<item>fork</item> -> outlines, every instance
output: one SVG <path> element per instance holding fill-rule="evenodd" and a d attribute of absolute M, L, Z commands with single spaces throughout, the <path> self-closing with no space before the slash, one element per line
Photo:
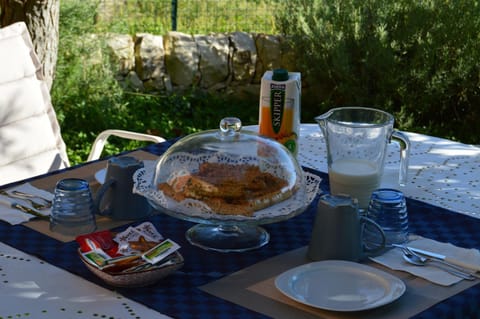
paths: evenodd
<path fill-rule="evenodd" d="M 424 266 L 429 263 L 454 275 L 468 280 L 474 280 L 475 278 L 479 278 L 479 275 L 468 271 L 455 265 L 453 265 L 444 261 L 426 257 L 416 253 L 407 247 L 400 247 L 403 253 L 403 256 L 406 261 L 412 264 L 419 266 Z"/>

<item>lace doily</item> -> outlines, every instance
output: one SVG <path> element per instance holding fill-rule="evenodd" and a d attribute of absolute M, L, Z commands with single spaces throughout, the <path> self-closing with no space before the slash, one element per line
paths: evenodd
<path fill-rule="evenodd" d="M 290 218 L 304 211 L 307 206 L 311 203 L 319 191 L 319 187 L 321 179 L 316 175 L 306 172 L 300 172 L 302 179 L 291 178 L 292 172 L 288 171 L 279 164 L 274 164 L 263 161 L 259 162 L 257 157 L 243 157 L 235 159 L 215 155 L 208 157 L 191 155 L 184 153 L 170 157 L 168 163 L 163 163 L 161 171 L 170 172 L 174 171 L 170 165 L 181 166 L 184 170 L 177 170 L 176 176 L 195 170 L 202 161 L 236 164 L 250 164 L 255 163 L 260 166 L 262 170 L 271 173 L 284 179 L 290 181 L 289 189 L 296 189 L 293 195 L 287 199 L 264 209 L 256 211 L 253 216 L 233 215 L 224 215 L 215 213 L 203 202 L 192 199 L 188 199 L 178 202 L 165 195 L 157 189 L 157 185 L 153 182 L 155 173 L 154 167 L 145 167 L 134 174 L 134 192 L 147 198 L 155 209 L 180 218 L 196 222 L 213 224 L 220 223 L 236 223 L 245 221 L 260 224 L 271 223 Z M 162 176 L 159 180 L 166 180 L 174 176 Z"/>

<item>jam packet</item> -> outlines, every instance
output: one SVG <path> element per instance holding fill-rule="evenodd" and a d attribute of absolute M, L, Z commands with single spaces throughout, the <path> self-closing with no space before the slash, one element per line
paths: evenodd
<path fill-rule="evenodd" d="M 114 242 L 113 237 L 111 232 L 107 230 L 87 234 L 78 236 L 77 235 L 76 240 L 79 245 L 82 252 L 88 252 L 94 250 L 101 250 L 109 256 L 114 257 L 121 256 L 118 252 L 118 246 L 116 242 Z"/>
<path fill-rule="evenodd" d="M 82 252 L 82 256 L 91 264 L 100 269 L 102 269 L 107 265 L 107 261 L 113 258 L 111 257 L 102 250 L 100 249 L 96 249 L 83 253 Z"/>

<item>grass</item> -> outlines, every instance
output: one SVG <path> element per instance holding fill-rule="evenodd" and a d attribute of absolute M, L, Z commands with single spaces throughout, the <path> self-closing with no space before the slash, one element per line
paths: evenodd
<path fill-rule="evenodd" d="M 172 0 L 127 0 L 122 2 L 117 1 L 112 5 L 99 4 L 97 19 L 100 23 L 96 27 L 110 31 L 127 34 L 134 34 L 138 32 L 144 32 L 156 34 L 164 34 L 172 29 L 175 20 L 176 31 L 192 34 L 207 34 L 211 32 L 231 32 L 240 30 L 247 32 L 262 32 L 274 34 L 276 31 L 273 13 L 278 5 L 276 0 L 177 0 L 176 18 L 172 20 Z"/>

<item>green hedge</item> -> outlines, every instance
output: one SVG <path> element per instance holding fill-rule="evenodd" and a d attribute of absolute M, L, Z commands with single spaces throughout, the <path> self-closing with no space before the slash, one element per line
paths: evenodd
<path fill-rule="evenodd" d="M 480 21 L 480 7 L 478 1 L 466 0 L 398 0 L 394 1 L 372 0 L 290 0 L 277 14 L 277 21 L 280 29 L 288 38 L 298 57 L 298 63 L 304 78 L 316 93 L 316 105 L 303 105 L 303 110 L 310 115 L 319 114 L 334 106 L 351 105 L 369 105 L 389 111 L 395 115 L 398 127 L 405 130 L 420 132 L 470 143 L 480 144 Z"/>
<path fill-rule="evenodd" d="M 285 35 L 296 52 L 298 68 L 302 73 L 302 81 L 307 84 L 310 97 L 302 99 L 302 121 L 312 122 L 314 117 L 335 106 L 350 105 L 367 105 L 383 109 L 395 114 L 398 128 L 476 144 L 480 144 L 480 63 L 480 9 L 478 1 L 460 0 L 451 1 L 443 0 L 388 1 L 376 0 L 290 0 L 276 2 L 286 6 L 275 11 L 277 28 Z M 219 119 L 225 116 L 238 116 L 247 124 L 256 123 L 258 116 L 258 104 L 251 101 L 240 101 L 206 93 L 192 88 L 187 92 L 171 94 L 148 95 L 124 91 L 116 81 L 107 56 L 97 44 L 87 41 L 89 35 L 100 31 L 95 23 L 98 1 L 61 1 L 60 42 L 56 76 L 52 90 L 52 99 L 59 117 L 71 162 L 75 164 L 85 160 L 91 144 L 98 132 L 107 128 L 120 128 L 172 137 L 188 134 L 199 130 L 217 127 Z M 140 144 L 114 141 L 108 144 L 106 153 L 111 154 Z"/>

